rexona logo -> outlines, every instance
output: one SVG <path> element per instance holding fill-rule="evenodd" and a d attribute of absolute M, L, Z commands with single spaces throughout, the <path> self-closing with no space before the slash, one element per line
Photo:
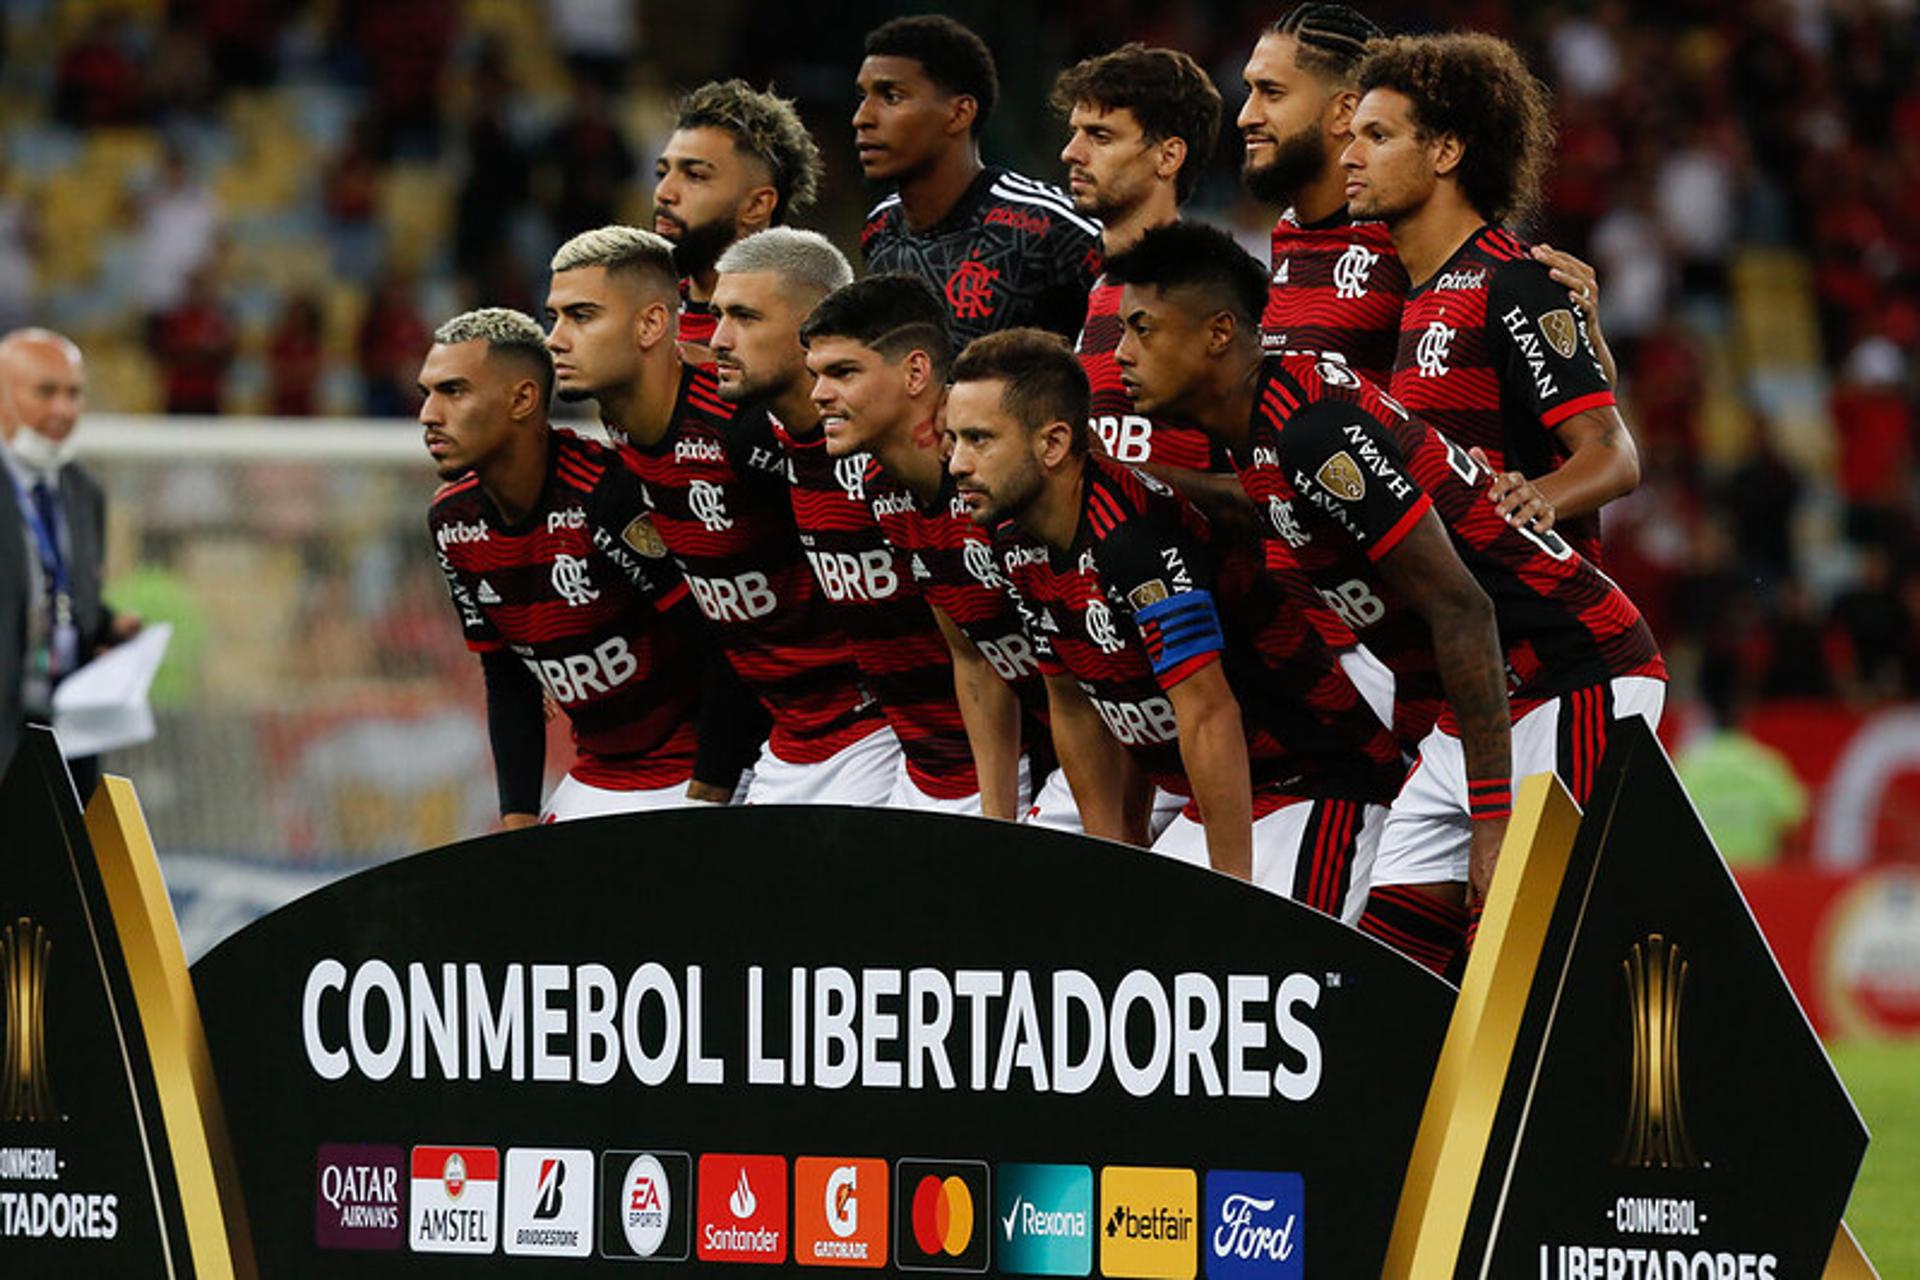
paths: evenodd
<path fill-rule="evenodd" d="M 988 1267 L 991 1201 L 987 1166 L 982 1162 L 903 1159 L 897 1163 L 895 1189 L 896 1203 L 895 1250 L 897 1267 L 910 1271 L 984 1272 Z"/>
<path fill-rule="evenodd" d="M 1197 1184 L 1194 1172 L 1185 1169 L 1108 1166 L 1101 1173 L 1101 1269 L 1106 1276 L 1189 1280 L 1197 1274 Z"/>
<path fill-rule="evenodd" d="M 888 1187 L 889 1167 L 883 1159 L 801 1157 L 795 1161 L 794 1257 L 801 1265 L 874 1268 L 884 1267 L 887 1256 Z"/>
<path fill-rule="evenodd" d="M 995 1186 L 995 1219 L 992 1226 L 997 1271 L 1014 1274 L 1084 1276 L 1091 1273 L 1095 1220 L 1092 1173 L 1088 1166 L 1008 1163 L 997 1167 Z"/>
<path fill-rule="evenodd" d="M 787 1215 L 786 1162 L 782 1156 L 703 1154 L 699 1166 L 697 1255 L 702 1261 L 777 1263 L 786 1261 Z"/>
<path fill-rule="evenodd" d="M 687 1153 L 668 1151 L 607 1151 L 601 1156 L 601 1253 L 603 1257 L 660 1262 L 683 1262 L 690 1253 L 689 1215 L 692 1205 L 692 1160 Z"/>
<path fill-rule="evenodd" d="M 591 1151 L 514 1148 L 507 1152 L 504 1251 L 508 1255 L 586 1257 L 592 1254 L 594 1161 Z"/>
<path fill-rule="evenodd" d="M 414 1252 L 485 1254 L 495 1251 L 498 1211 L 499 1155 L 492 1147 L 456 1147 L 422 1146 L 412 1148 L 409 1243 Z"/>
<path fill-rule="evenodd" d="M 1206 1177 L 1206 1235 L 1204 1239 L 1205 1274 L 1211 1280 L 1297 1280 L 1304 1275 L 1304 1180 L 1301 1174 L 1211 1170 Z"/>
<path fill-rule="evenodd" d="M 315 1244 L 326 1249 L 400 1250 L 406 1237 L 400 1181 L 406 1163 L 404 1150 L 397 1146 L 354 1144 L 321 1144 L 317 1156 Z"/>

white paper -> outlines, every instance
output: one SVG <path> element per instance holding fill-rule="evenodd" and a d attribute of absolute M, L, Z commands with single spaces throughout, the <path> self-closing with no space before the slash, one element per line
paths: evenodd
<path fill-rule="evenodd" d="M 171 623 L 159 622 L 144 626 L 136 635 L 78 669 L 59 684 L 54 693 L 54 728 L 63 754 L 71 758 L 89 756 L 146 742 L 156 735 L 148 696 L 150 685 L 166 653 L 172 633 Z"/>

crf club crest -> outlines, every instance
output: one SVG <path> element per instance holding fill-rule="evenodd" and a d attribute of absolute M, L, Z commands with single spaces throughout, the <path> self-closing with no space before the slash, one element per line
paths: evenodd
<path fill-rule="evenodd" d="M 944 292 L 957 320 L 989 319 L 997 307 L 993 286 L 1000 274 L 998 269 L 989 267 L 975 257 L 963 261 L 947 279 Z"/>

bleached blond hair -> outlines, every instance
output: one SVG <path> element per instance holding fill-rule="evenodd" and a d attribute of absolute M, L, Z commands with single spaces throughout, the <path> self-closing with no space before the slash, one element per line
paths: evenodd
<path fill-rule="evenodd" d="M 639 227 L 615 224 L 581 232 L 564 243 L 555 253 L 549 268 L 555 273 L 596 266 L 601 267 L 610 273 L 629 270 L 654 273 L 677 285 L 678 272 L 674 264 L 672 243 L 664 237 Z"/>
<path fill-rule="evenodd" d="M 522 360 L 531 366 L 541 387 L 543 403 L 550 399 L 554 375 L 551 355 L 546 346 L 546 335 L 538 323 L 525 313 L 509 308 L 492 307 L 473 310 L 455 316 L 438 327 L 433 334 L 434 344 L 449 345 L 478 341 L 487 342 L 489 358 L 502 354 Z"/>
<path fill-rule="evenodd" d="M 827 295 L 853 282 L 854 275 L 848 260 L 832 242 L 817 232 L 786 227 L 775 227 L 755 233 L 734 243 L 718 258 L 717 269 L 720 274 L 744 274 L 770 272 L 779 275 L 790 292 L 803 294 L 809 308 Z"/>

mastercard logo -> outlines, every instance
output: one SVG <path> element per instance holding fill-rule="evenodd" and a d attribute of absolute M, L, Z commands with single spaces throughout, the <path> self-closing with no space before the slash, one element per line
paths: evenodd
<path fill-rule="evenodd" d="M 975 1215 L 974 1199 L 964 1180 L 958 1176 L 937 1177 L 929 1174 L 920 1180 L 913 1195 L 911 1217 L 914 1238 L 921 1251 L 930 1256 L 944 1255 L 957 1258 L 966 1251 L 973 1238 Z"/>

